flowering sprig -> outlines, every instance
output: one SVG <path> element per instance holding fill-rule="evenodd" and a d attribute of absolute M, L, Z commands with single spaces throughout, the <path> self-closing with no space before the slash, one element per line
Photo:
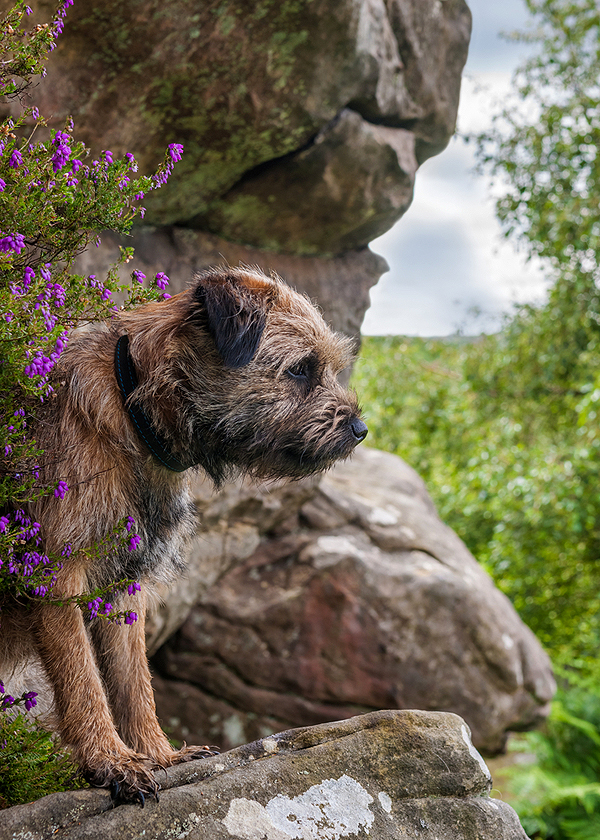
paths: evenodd
<path fill-rule="evenodd" d="M 118 623 L 132 624 L 138 617 L 134 610 L 118 608 L 114 602 L 121 602 L 125 593 L 133 597 L 140 589 L 140 583 L 132 579 L 124 579 L 110 585 L 66 598 L 57 598 L 52 592 L 64 559 L 72 554 L 72 546 L 68 544 L 63 547 L 60 556 L 50 557 L 41 548 L 41 524 L 31 520 L 21 508 L 0 517 L 0 592 L 5 591 L 22 598 L 41 598 L 58 606 L 74 605 L 80 608 L 88 620 L 99 618 Z M 104 560 L 119 552 L 136 550 L 142 538 L 135 531 L 135 520 L 129 516 L 120 521 L 104 540 L 90 548 L 80 550 L 81 554 Z M 61 491 L 67 492 L 66 482 L 60 481 Z"/>
<path fill-rule="evenodd" d="M 32 691 L 22 693 L 20 697 L 16 698 L 5 692 L 4 684 L 0 680 L 0 709 L 5 710 L 9 708 L 14 708 L 23 705 L 26 711 L 29 711 L 37 705 L 37 692 Z"/>
<path fill-rule="evenodd" d="M 91 621 L 96 619 L 109 621 L 118 625 L 130 625 L 138 621 L 138 615 L 134 610 L 119 608 L 114 602 L 122 603 L 124 594 L 133 595 L 142 588 L 138 582 L 131 579 L 127 579 L 103 588 L 98 588 L 90 592 L 65 599 L 52 598 L 51 602 L 58 606 L 64 606 L 72 604 L 81 609 L 87 621 Z"/>
<path fill-rule="evenodd" d="M 118 624 L 124 623 L 129 626 L 138 619 L 137 613 L 129 609 L 119 609 L 114 602 L 121 603 L 124 595 L 134 596 L 141 588 L 138 581 L 131 579 L 124 579 L 115 583 L 64 599 L 51 598 L 52 603 L 62 606 L 73 604 L 81 609 L 87 620 L 102 619 Z M 105 560 L 114 554 L 118 554 L 126 548 L 128 552 L 136 551 L 141 541 L 141 536 L 136 533 L 136 525 L 134 517 L 128 516 L 121 520 L 108 536 L 90 548 L 81 550 L 81 554 Z"/>
<path fill-rule="evenodd" d="M 68 7 L 74 0 L 66 0 L 58 5 L 53 22 L 45 24 L 39 24 L 30 30 L 24 29 L 23 25 L 31 13 L 31 9 L 24 0 L 18 0 L 6 14 L 0 25 L 0 48 L 3 60 L 2 72 L 0 76 L 0 94 L 10 98 L 20 98 L 31 83 L 31 78 L 36 75 L 45 76 L 45 62 L 50 51 L 54 49 L 59 27 L 58 21 L 63 21 Z"/>

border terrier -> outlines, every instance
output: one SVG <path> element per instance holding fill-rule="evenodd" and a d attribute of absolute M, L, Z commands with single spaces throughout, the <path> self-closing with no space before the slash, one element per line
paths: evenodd
<path fill-rule="evenodd" d="M 52 687 L 57 728 L 88 781 L 109 788 L 117 801 L 144 801 L 144 795 L 157 796 L 158 787 L 152 771 L 207 754 L 208 747 L 188 747 L 174 751 L 157 720 L 145 648 L 144 616 L 156 583 L 184 572 L 184 545 L 194 529 L 195 516 L 190 493 L 190 467 L 201 467 L 218 487 L 224 479 L 240 473 L 260 478 L 298 478 L 326 469 L 338 458 L 346 458 L 367 433 L 355 396 L 338 383 L 337 374 L 351 363 L 351 341 L 331 331 L 311 302 L 275 276 L 268 277 L 256 269 L 226 267 L 203 272 L 187 290 L 167 300 L 118 313 L 113 319 L 75 331 L 56 369 L 57 388 L 37 425 L 36 438 L 51 462 L 45 480 L 66 479 L 70 489 L 64 501 L 48 495 L 33 504 L 27 513 L 42 525 L 46 552 L 60 553 L 66 543 L 73 549 L 57 576 L 53 593 L 62 599 L 128 578 L 141 582 L 132 604 L 140 618 L 129 627 L 98 619 L 87 621 L 75 606 L 58 606 L 42 599 L 27 608 L 7 604 L 2 612 L 3 656 L 13 660 L 36 654 Z M 133 553 L 124 547 L 103 558 L 82 550 L 106 537 L 117 522 L 133 516 L 141 542 Z"/>

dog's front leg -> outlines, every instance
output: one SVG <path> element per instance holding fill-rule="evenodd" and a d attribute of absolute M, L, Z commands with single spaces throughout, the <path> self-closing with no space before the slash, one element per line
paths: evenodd
<path fill-rule="evenodd" d="M 133 608 L 138 615 L 138 620 L 129 626 L 122 626 L 103 621 L 95 623 L 92 628 L 92 636 L 98 662 L 107 690 L 115 722 L 123 741 L 131 748 L 150 757 L 158 764 L 164 767 L 196 758 L 204 757 L 213 753 L 209 747 L 186 747 L 182 750 L 175 750 L 170 744 L 157 719 L 150 673 L 147 660 L 145 640 L 145 625 L 146 599 L 143 591 L 135 594 L 135 601 L 127 600 L 127 606 Z"/>
<path fill-rule="evenodd" d="M 132 607 L 138 616 L 138 620 L 128 627 L 105 621 L 97 621 L 90 627 L 97 660 L 106 688 L 115 723 L 123 741 L 134 750 L 149 756 L 162 765 L 169 764 L 173 749 L 158 723 L 146 652 L 145 631 L 146 598 L 142 592 L 137 592 L 134 599 L 127 598 L 127 608 Z"/>
<path fill-rule="evenodd" d="M 146 598 L 143 591 L 135 594 L 135 601 L 127 600 L 127 606 L 134 607 L 139 619 L 130 626 L 122 626 L 103 621 L 92 625 L 92 636 L 97 659 L 108 694 L 116 725 L 124 742 L 134 750 L 150 757 L 163 767 L 213 754 L 209 747 L 186 747 L 182 750 L 174 750 L 158 723 L 146 652 L 145 631 Z"/>
<path fill-rule="evenodd" d="M 152 763 L 146 757 L 127 747 L 117 734 L 81 612 L 75 606 L 61 606 L 41 603 L 32 610 L 32 628 L 36 646 L 54 693 L 54 705 L 63 742 L 72 747 L 73 757 L 88 780 L 96 786 L 110 787 L 114 797 L 121 801 L 144 800 L 145 795 L 156 795 L 158 786 L 151 771 Z"/>

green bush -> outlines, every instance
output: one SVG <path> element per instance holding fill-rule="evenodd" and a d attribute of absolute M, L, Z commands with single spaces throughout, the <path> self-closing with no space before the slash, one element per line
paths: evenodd
<path fill-rule="evenodd" d="M 511 327 L 503 334 L 460 343 L 393 337 L 366 337 L 352 382 L 361 395 L 370 429 L 370 444 L 402 455 L 425 479 L 443 519 L 454 528 L 488 570 L 557 662 L 594 661 L 600 640 L 599 532 L 600 510 L 596 427 L 589 419 L 589 402 L 598 398 L 594 391 L 583 393 L 579 381 L 572 389 L 548 387 L 545 396 L 537 386 L 531 388 L 524 368 L 520 370 Z M 515 316 L 514 333 L 525 342 L 525 329 L 547 316 L 547 309 L 527 310 Z M 595 377 L 596 357 L 589 355 L 590 377 Z"/>

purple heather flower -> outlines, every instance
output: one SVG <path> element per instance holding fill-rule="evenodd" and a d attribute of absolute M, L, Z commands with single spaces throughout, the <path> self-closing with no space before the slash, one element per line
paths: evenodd
<path fill-rule="evenodd" d="M 0 519 L 0 533 L 2 533 L 6 532 L 6 530 L 10 522 L 9 518 L 6 516 L 1 516 Z"/>
<path fill-rule="evenodd" d="M 62 145 L 67 145 L 70 143 L 71 139 L 70 135 L 65 132 L 57 131 L 52 141 L 53 145 L 58 148 Z"/>
<path fill-rule="evenodd" d="M 132 516 L 128 516 L 126 522 L 126 529 L 129 534 L 135 524 L 135 520 Z"/>
<path fill-rule="evenodd" d="M 105 289 L 102 293 L 101 298 L 103 301 L 107 301 L 110 297 L 112 293 L 110 289 Z"/>
<path fill-rule="evenodd" d="M 125 616 L 125 623 L 126 625 L 130 625 L 137 621 L 138 620 L 138 616 L 135 612 L 131 611 L 129 611 Z"/>
<path fill-rule="evenodd" d="M 58 484 L 54 491 L 55 498 L 64 499 L 65 495 L 69 488 L 65 481 L 60 480 Z"/>
<path fill-rule="evenodd" d="M 47 291 L 50 298 L 54 298 L 55 306 L 60 307 L 64 305 L 66 298 L 66 291 L 60 284 L 56 283 L 47 283 Z"/>
<path fill-rule="evenodd" d="M 71 166 L 72 173 L 76 173 L 83 165 L 82 161 L 78 159 L 73 159 Z"/>
<path fill-rule="evenodd" d="M 152 175 L 153 189 L 159 189 L 161 186 L 166 184 L 169 178 L 170 170 L 164 170 Z"/>
<path fill-rule="evenodd" d="M 142 284 L 144 279 L 146 279 L 146 275 L 140 271 L 135 269 L 132 273 L 132 278 L 141 284 Z"/>
<path fill-rule="evenodd" d="M 169 156 L 173 162 L 177 162 L 181 160 L 183 152 L 183 145 L 181 144 L 171 143 L 168 147 Z"/>
<path fill-rule="evenodd" d="M 0 180 L 0 192 L 4 192 L 4 191 L 6 187 L 6 183 L 1 177 Z"/>
<path fill-rule="evenodd" d="M 24 368 L 25 374 L 30 378 L 39 375 L 47 375 L 52 369 L 54 365 L 54 361 L 50 358 L 45 356 L 40 350 L 38 352 L 31 363 Z"/>
<path fill-rule="evenodd" d="M 35 272 L 31 267 L 28 266 L 24 268 L 23 284 L 26 290 L 30 285 L 35 276 Z"/>
<path fill-rule="evenodd" d="M 18 149 L 14 149 L 9 160 L 9 166 L 12 168 L 18 168 L 22 161 L 22 154 Z"/>
<path fill-rule="evenodd" d="M 68 144 L 70 143 L 71 139 L 70 135 L 64 132 L 57 131 L 55 136 L 52 142 L 56 149 L 56 151 L 52 158 L 53 170 L 55 174 L 67 164 L 71 154 L 71 150 Z"/>
<path fill-rule="evenodd" d="M 137 172 L 138 168 L 138 165 L 134 155 L 128 152 L 125 155 L 126 160 L 129 162 L 129 171 Z"/>
<path fill-rule="evenodd" d="M 140 586 L 139 582 L 134 582 L 131 584 L 129 584 L 128 589 L 128 594 L 133 596 L 136 592 L 141 590 L 141 586 Z"/>
<path fill-rule="evenodd" d="M 2 699 L 1 704 L 3 708 L 8 708 L 12 706 L 14 704 L 15 700 L 11 695 L 6 694 Z"/>
<path fill-rule="evenodd" d="M 169 279 L 166 274 L 162 272 L 158 272 L 155 278 L 156 284 L 160 289 L 164 290 L 169 284 Z"/>
<path fill-rule="evenodd" d="M 39 110 L 37 107 L 33 107 L 32 110 L 32 115 L 33 119 L 37 121 L 39 118 Z"/>
<path fill-rule="evenodd" d="M 102 154 L 106 163 L 108 164 L 112 164 L 113 162 L 113 153 L 109 150 L 104 150 L 103 149 Z"/>
<path fill-rule="evenodd" d="M 38 696 L 37 692 L 28 692 L 23 695 L 23 699 L 25 702 L 25 707 L 28 712 L 37 705 L 37 696 Z"/>
<path fill-rule="evenodd" d="M 48 282 L 51 280 L 51 264 L 47 262 L 40 270 L 41 277 Z"/>
<path fill-rule="evenodd" d="M 131 537 L 131 538 L 129 542 L 128 549 L 130 552 L 136 550 L 141 540 L 141 539 L 140 535 L 136 534 Z"/>
<path fill-rule="evenodd" d="M 32 14 L 32 10 L 30 6 L 26 5 L 25 8 L 25 12 L 27 16 L 31 15 Z"/>
<path fill-rule="evenodd" d="M 24 235 L 18 233 L 13 234 L 5 234 L 0 237 L 0 252 L 8 253 L 12 252 L 19 254 L 25 247 Z"/>
<path fill-rule="evenodd" d="M 136 201 L 143 200 L 144 196 L 145 196 L 144 192 L 139 192 L 134 197 Z"/>
<path fill-rule="evenodd" d="M 87 608 L 89 613 L 88 617 L 90 621 L 91 620 L 97 617 L 98 609 L 101 600 L 98 598 L 87 604 Z"/>

